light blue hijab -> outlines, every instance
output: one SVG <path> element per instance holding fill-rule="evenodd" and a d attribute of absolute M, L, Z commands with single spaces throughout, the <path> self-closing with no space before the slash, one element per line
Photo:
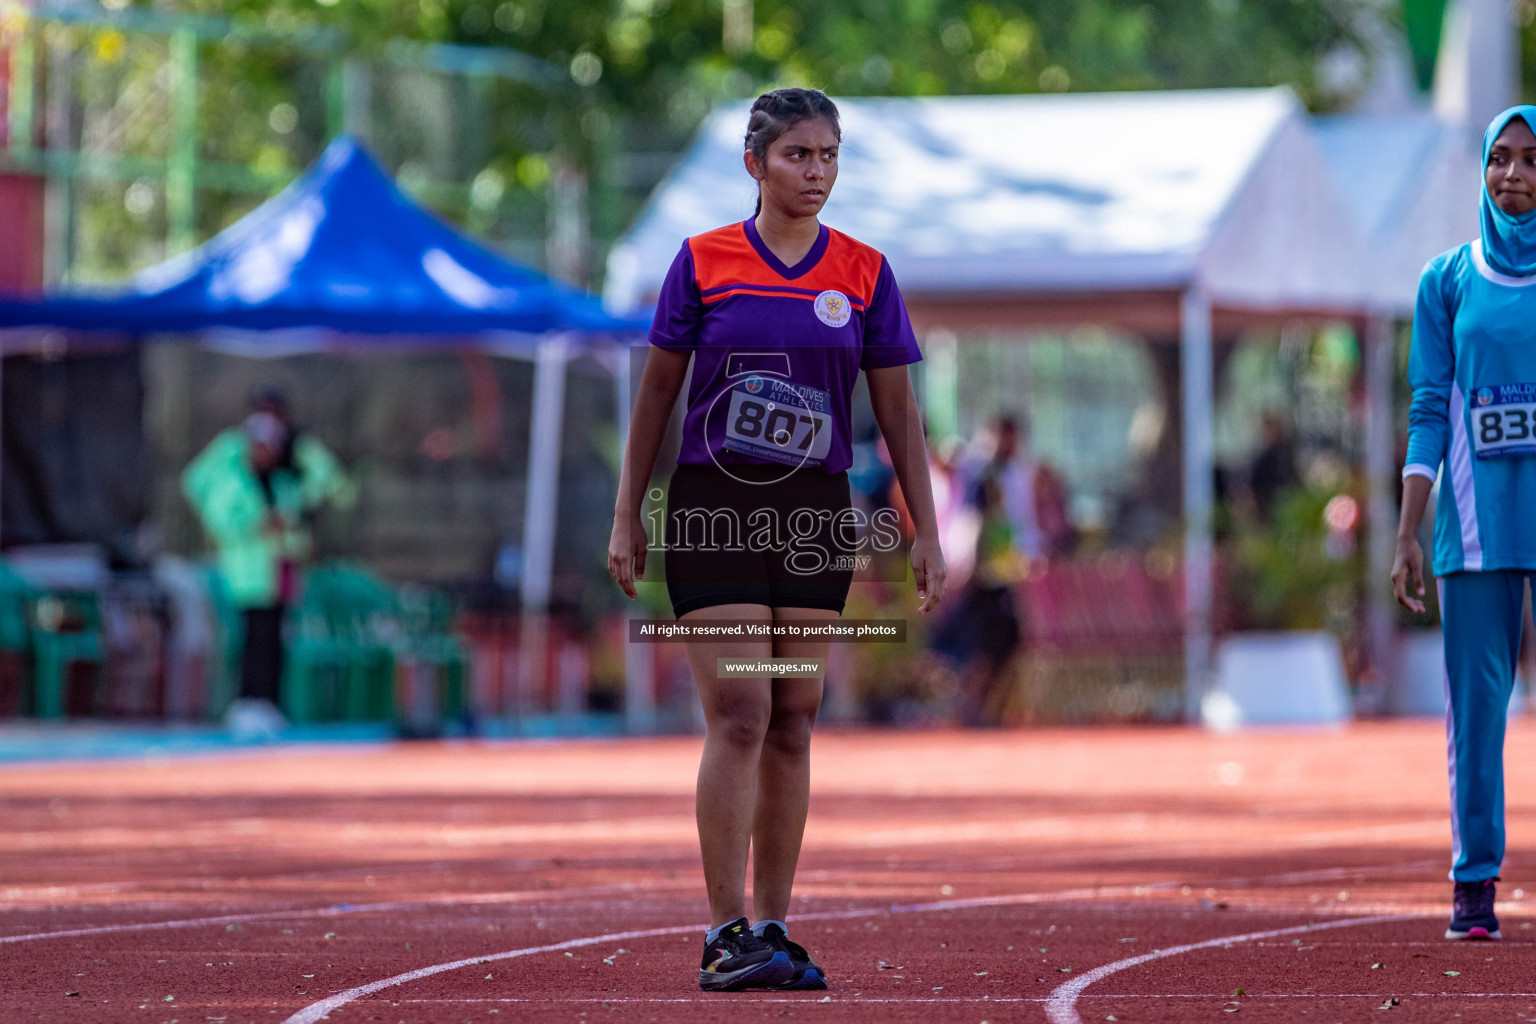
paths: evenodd
<path fill-rule="evenodd" d="M 1487 263 L 1493 270 L 1506 275 L 1520 277 L 1536 275 L 1536 210 L 1518 217 L 1505 213 L 1494 202 L 1486 186 L 1486 170 L 1492 145 L 1510 121 L 1519 116 L 1536 132 L 1536 105 L 1518 105 L 1503 111 L 1492 120 L 1484 134 L 1482 149 L 1483 186 L 1480 190 L 1480 211 L 1482 252 Z"/>

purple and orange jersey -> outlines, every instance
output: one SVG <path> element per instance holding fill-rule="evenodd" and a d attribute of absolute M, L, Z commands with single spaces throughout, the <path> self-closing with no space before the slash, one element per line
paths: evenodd
<path fill-rule="evenodd" d="M 838 473 L 852 465 L 850 398 L 859 371 L 909 364 L 922 358 L 902 298 L 887 262 L 878 251 L 823 225 L 815 245 L 795 267 L 787 267 L 763 243 L 751 219 L 692 237 L 684 243 L 663 284 L 650 334 L 650 343 L 669 350 L 693 352 L 695 356 L 679 464 L 771 463 Z"/>

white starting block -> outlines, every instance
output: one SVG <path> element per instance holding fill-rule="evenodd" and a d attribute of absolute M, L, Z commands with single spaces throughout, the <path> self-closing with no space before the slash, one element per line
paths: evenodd
<path fill-rule="evenodd" d="M 1201 718 L 1206 726 L 1221 732 L 1249 725 L 1342 725 L 1351 718 L 1351 705 L 1341 652 L 1336 638 L 1326 632 L 1238 633 L 1225 639 L 1218 650 L 1215 686 L 1201 701 Z"/>

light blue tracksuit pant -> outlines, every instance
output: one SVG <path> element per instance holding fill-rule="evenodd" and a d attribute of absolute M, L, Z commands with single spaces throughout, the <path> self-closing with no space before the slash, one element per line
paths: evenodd
<path fill-rule="evenodd" d="M 1505 851 L 1505 822 L 1503 754 L 1507 715 L 1520 647 L 1524 581 L 1535 574 L 1524 570 L 1456 571 L 1438 579 L 1444 644 L 1453 859 L 1450 877 L 1455 881 L 1478 881 L 1498 876 Z"/>

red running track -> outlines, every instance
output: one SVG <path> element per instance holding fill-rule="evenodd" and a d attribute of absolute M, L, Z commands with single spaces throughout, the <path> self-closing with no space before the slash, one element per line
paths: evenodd
<path fill-rule="evenodd" d="M 1260 732 L 1223 737 L 1182 729 L 821 734 L 815 742 L 813 803 L 792 930 L 831 975 L 828 993 L 700 994 L 695 983 L 704 906 L 691 816 L 698 738 L 606 742 L 393 745 L 361 749 L 314 749 L 152 762 L 11 767 L 0 770 L 3 985 L 0 1020 L 212 1024 L 247 1022 L 666 1022 L 806 1020 L 859 1024 L 1238 1020 L 1288 1022 L 1515 1020 L 1536 1017 L 1536 916 L 1520 887 L 1536 885 L 1536 723 L 1512 722 L 1509 741 L 1510 855 L 1501 889 L 1504 943 L 1444 943 L 1449 888 L 1443 727 L 1431 721 L 1360 725 L 1340 732 Z"/>

